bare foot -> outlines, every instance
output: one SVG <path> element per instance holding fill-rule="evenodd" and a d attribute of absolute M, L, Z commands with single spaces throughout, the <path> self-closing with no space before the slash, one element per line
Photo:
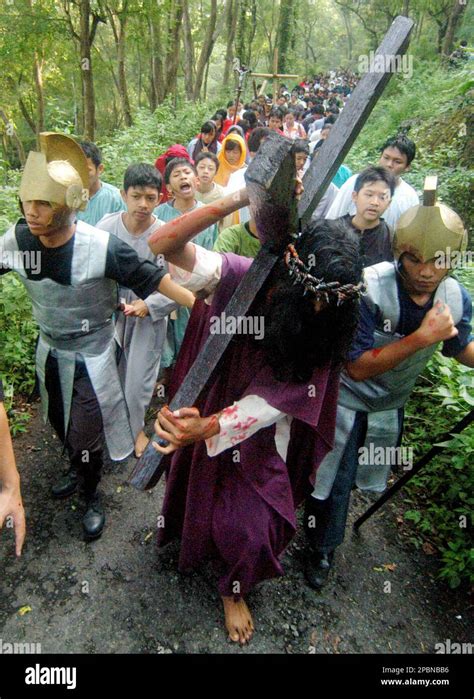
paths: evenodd
<path fill-rule="evenodd" d="M 235 602 L 233 597 L 222 596 L 225 616 L 225 624 L 229 635 L 229 639 L 242 645 L 244 645 L 249 642 L 253 635 L 254 629 L 253 621 L 249 610 L 243 598 Z"/>
<path fill-rule="evenodd" d="M 149 440 L 143 430 L 138 434 L 135 443 L 135 454 L 138 458 L 141 457 L 147 445 Z"/>

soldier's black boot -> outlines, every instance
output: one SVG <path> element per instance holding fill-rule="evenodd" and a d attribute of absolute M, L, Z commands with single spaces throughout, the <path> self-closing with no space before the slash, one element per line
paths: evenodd
<path fill-rule="evenodd" d="M 67 498 L 77 491 L 78 479 L 77 469 L 73 468 L 70 468 L 66 475 L 51 487 L 51 492 L 52 496 L 57 499 Z"/>
<path fill-rule="evenodd" d="M 97 491 L 92 495 L 86 497 L 86 510 L 82 521 L 84 536 L 85 541 L 91 541 L 100 538 L 104 529 L 105 521 L 105 515 L 101 496 Z"/>
<path fill-rule="evenodd" d="M 315 590 L 321 590 L 327 582 L 334 555 L 334 550 L 326 553 L 317 549 L 318 545 L 317 526 L 324 526 L 324 514 L 322 513 L 320 503 L 311 496 L 308 496 L 305 501 L 304 518 L 303 520 L 305 533 L 309 544 L 308 557 L 305 569 L 305 576 L 308 583 Z"/>
<path fill-rule="evenodd" d="M 331 567 L 334 555 L 334 550 L 328 553 L 324 553 L 315 551 L 311 551 L 305 567 L 305 576 L 308 583 L 315 590 L 319 591 L 324 587 L 327 582 Z"/>

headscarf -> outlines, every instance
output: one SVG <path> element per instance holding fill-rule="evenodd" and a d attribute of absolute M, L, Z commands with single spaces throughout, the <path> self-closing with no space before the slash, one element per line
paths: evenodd
<path fill-rule="evenodd" d="M 229 179 L 232 173 L 240 169 L 245 165 L 246 157 L 246 146 L 245 141 L 242 137 L 235 133 L 232 133 L 224 139 L 221 150 L 217 156 L 220 164 L 216 175 L 213 181 L 222 186 L 227 186 Z M 236 165 L 231 165 L 227 160 L 225 152 L 226 142 L 236 142 L 240 147 L 241 151 L 239 160 Z"/>
<path fill-rule="evenodd" d="M 179 144 L 174 144 L 167 149 L 165 153 L 158 157 L 155 163 L 155 168 L 159 170 L 163 178 L 162 191 L 161 189 L 162 196 L 161 203 L 164 203 L 169 200 L 170 196 L 164 182 L 164 175 L 167 163 L 176 158 L 184 158 L 192 164 L 194 163 L 184 146 Z"/>

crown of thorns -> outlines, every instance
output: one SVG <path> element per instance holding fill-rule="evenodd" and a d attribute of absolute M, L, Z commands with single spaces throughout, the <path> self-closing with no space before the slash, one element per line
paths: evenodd
<path fill-rule="evenodd" d="M 313 294 L 319 300 L 324 299 L 326 303 L 330 303 L 330 298 L 335 297 L 337 306 L 349 300 L 359 297 L 366 290 L 363 281 L 356 285 L 352 284 L 347 284 L 343 285 L 336 281 L 332 282 L 327 282 L 312 275 L 309 269 L 301 260 L 293 244 L 289 244 L 286 249 L 284 255 L 284 260 L 289 272 L 289 276 L 294 278 L 294 284 L 302 284 L 305 289 L 303 295 L 309 292 Z"/>

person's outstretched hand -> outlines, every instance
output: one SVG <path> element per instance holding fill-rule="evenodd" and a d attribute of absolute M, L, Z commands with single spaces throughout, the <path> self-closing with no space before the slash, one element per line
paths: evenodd
<path fill-rule="evenodd" d="M 15 549 L 17 557 L 21 555 L 26 533 L 26 522 L 19 483 L 14 485 L 2 484 L 0 491 L 0 529 L 11 517 L 15 531 Z"/>

